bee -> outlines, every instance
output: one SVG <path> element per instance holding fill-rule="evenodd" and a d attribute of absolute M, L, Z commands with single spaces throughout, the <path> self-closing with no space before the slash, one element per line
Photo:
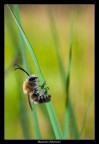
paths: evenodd
<path fill-rule="evenodd" d="M 31 110 L 33 110 L 32 107 L 31 102 L 33 102 L 37 104 L 41 104 L 49 102 L 51 100 L 51 96 L 52 95 L 48 94 L 47 90 L 48 92 L 48 87 L 46 86 L 46 82 L 44 82 L 41 86 L 38 84 L 39 80 L 38 81 L 38 76 L 34 75 L 35 74 L 31 75 L 27 72 L 21 67 L 19 65 L 15 64 L 14 66 L 18 66 L 14 69 L 16 70 L 18 69 L 24 72 L 28 75 L 28 78 L 24 81 L 23 86 L 23 90 L 24 94 L 27 94 L 28 98 L 28 100 Z"/>

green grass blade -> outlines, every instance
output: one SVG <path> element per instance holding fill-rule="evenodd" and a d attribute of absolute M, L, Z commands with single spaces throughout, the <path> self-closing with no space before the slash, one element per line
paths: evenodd
<path fill-rule="evenodd" d="M 53 128 L 56 138 L 57 139 L 63 139 L 62 133 L 60 128 L 59 125 L 58 120 L 56 118 L 54 110 L 52 103 L 53 102 L 48 102 L 50 103 L 46 103 L 47 109 L 50 116 L 50 118 Z"/>
<path fill-rule="evenodd" d="M 75 132 L 75 138 L 79 138 L 76 136 L 79 136 L 78 130 L 76 122 L 77 121 L 73 119 L 75 119 L 72 109 L 69 97 L 69 93 L 70 81 L 70 76 L 71 64 L 72 50 L 72 41 L 73 27 L 73 16 L 71 22 L 70 38 L 70 48 L 69 57 L 68 68 L 66 82 L 66 93 L 67 97 L 66 104 L 65 116 L 64 121 L 64 133 L 63 134 L 64 138 L 68 139 L 66 138 L 68 138 L 68 134 L 69 130 L 68 132 L 69 128 L 68 129 L 69 125 L 69 122 L 68 124 L 70 116 L 72 116 L 72 119 L 75 121 L 71 124 Z M 71 112 L 72 114 L 73 115 L 70 114 Z"/>
<path fill-rule="evenodd" d="M 41 138 L 41 134 L 40 130 L 37 116 L 36 107 L 34 103 L 32 105 L 33 109 L 32 113 L 32 117 L 34 125 L 34 128 L 36 139 L 41 139 L 42 137 Z"/>
<path fill-rule="evenodd" d="M 92 100 L 94 96 L 92 95 L 89 100 L 88 105 L 84 114 L 84 116 L 82 126 L 79 136 L 79 138 L 81 138 L 85 124 L 89 110 Z"/>
<path fill-rule="evenodd" d="M 9 9 L 15 21 L 18 28 L 19 29 L 24 40 L 30 53 L 32 57 L 32 59 L 35 65 L 39 78 L 41 84 L 44 83 L 44 78 L 42 74 L 37 60 L 33 50 L 30 43 L 27 38 L 23 30 L 22 29 L 22 28 L 18 22 L 14 14 L 10 8 L 9 7 L 8 5 L 8 7 Z M 63 138 L 59 125 L 56 117 L 54 112 L 53 112 L 53 108 L 51 103 L 50 105 L 51 102 L 50 102 L 46 104 L 48 109 L 51 110 L 47 112 L 49 112 L 49 115 L 50 119 L 52 119 L 51 115 L 52 117 L 51 113 L 53 113 L 53 115 L 54 119 L 53 122 L 51 121 L 52 123 L 53 130 L 54 129 L 56 124 L 57 130 L 58 131 L 54 130 L 55 134 L 55 135 L 57 139 L 62 139 Z"/>
<path fill-rule="evenodd" d="M 72 49 L 72 40 L 73 26 L 73 16 L 72 18 L 71 25 L 70 38 L 70 47 L 69 58 L 68 67 L 67 78 L 66 83 L 66 87 L 67 91 L 66 89 L 67 93 L 67 97 L 69 97 L 69 93 L 70 79 L 70 73 L 71 67 L 71 63 Z"/>
<path fill-rule="evenodd" d="M 8 31 L 12 40 L 13 45 L 15 45 L 15 47 L 14 47 L 17 54 L 18 52 L 19 57 L 20 55 L 19 44 L 18 44 L 16 35 L 15 34 L 15 30 L 13 26 L 13 23 L 11 23 L 10 14 L 8 13 L 8 9 L 5 9 L 5 13 L 6 17 L 5 21 L 6 21 L 8 29 Z M 16 48 L 17 48 L 17 49 L 16 50 Z"/>
<path fill-rule="evenodd" d="M 64 121 L 64 130 L 63 135 L 64 139 L 67 139 L 68 138 L 69 128 L 69 107 L 67 105 L 66 107 Z M 68 103 L 67 102 L 67 104 L 68 104 Z"/>
<path fill-rule="evenodd" d="M 21 55 L 19 47 L 19 42 L 18 44 L 17 38 L 15 34 L 16 33 L 12 22 L 11 21 L 10 17 L 10 13 L 8 13 L 8 9 L 5 8 L 4 10 L 5 12 L 5 25 L 7 25 L 8 29 L 7 28 L 9 35 L 10 38 L 11 36 L 13 47 L 14 49 L 16 54 L 9 65 L 5 70 L 5 76 L 7 76 L 11 71 L 14 64 L 17 63 L 21 64 L 22 60 L 21 59 Z"/>
<path fill-rule="evenodd" d="M 12 11 L 8 5 L 8 7 L 13 17 L 20 32 L 24 40 L 31 55 L 31 56 L 36 68 L 40 81 L 41 84 L 44 83 L 44 80 L 43 76 L 41 72 L 41 70 L 38 63 L 36 56 L 32 47 L 26 35 L 21 26 L 18 22 L 16 17 Z"/>
<path fill-rule="evenodd" d="M 71 61 L 72 45 L 72 30 L 73 22 L 71 22 L 72 25 L 71 26 L 70 41 L 70 49 L 69 58 L 68 71 L 67 76 L 66 78 L 66 73 L 63 66 L 61 58 L 59 54 L 59 50 L 58 50 L 60 46 L 58 35 L 54 20 L 53 16 L 48 6 L 47 9 L 49 20 L 50 25 L 52 33 L 52 34 L 54 41 L 55 48 L 57 55 L 58 62 L 59 66 L 60 74 L 61 72 L 61 77 L 63 84 L 64 90 L 66 94 L 67 97 L 66 102 L 66 108 L 64 122 L 64 133 L 63 135 L 65 139 L 66 137 L 67 139 L 69 130 L 68 126 L 69 118 L 69 114 L 71 111 L 71 116 L 74 120 L 73 124 L 75 137 L 76 139 L 79 135 L 78 129 L 76 121 L 73 110 L 71 104 L 71 102 L 68 95 L 69 95 L 69 90 L 70 74 Z"/>
<path fill-rule="evenodd" d="M 23 65 L 24 67 L 28 72 L 29 68 L 26 54 L 25 47 L 23 39 L 19 30 L 18 31 L 19 39 L 20 49 L 22 57 Z M 21 25 L 19 14 L 19 12 L 18 5 L 13 5 L 13 10 L 15 15 L 17 19 L 19 24 Z"/>
<path fill-rule="evenodd" d="M 70 49 L 69 56 L 68 69 L 66 81 L 66 92 L 67 98 L 65 106 L 66 105 L 65 113 L 64 124 L 64 130 L 63 134 L 64 138 L 68 139 L 66 138 L 68 138 L 69 128 L 69 112 L 70 114 L 69 107 L 69 94 L 70 80 L 70 75 L 71 65 L 71 61 L 72 47 L 72 35 L 73 29 L 72 31 L 73 26 L 73 22 L 71 22 L 71 26 L 70 37 Z"/>
<path fill-rule="evenodd" d="M 24 42 L 21 34 L 19 30 L 19 36 L 20 44 L 20 48 L 22 56 L 23 65 L 26 71 L 28 71 L 30 74 L 29 65 L 28 67 L 28 62 L 26 54 Z M 37 116 L 35 105 L 34 104 L 33 109 L 36 111 L 32 111 L 32 116 L 35 129 L 34 127 L 34 129 L 36 138 L 39 139 L 41 139 L 41 135 L 39 126 Z M 29 129 L 27 129 L 25 128 L 28 123 L 29 125 L 28 121 L 28 117 L 26 112 L 24 115 L 25 116 L 21 115 L 24 117 L 25 117 L 25 119 L 23 118 L 23 123 L 24 131 L 29 131 L 28 132 L 30 135 Z M 18 22 L 18 24 L 19 22 L 21 26 L 21 24 L 19 14 L 18 5 L 14 5 L 14 12 L 17 18 Z M 23 100 L 21 100 L 22 104 L 23 107 Z M 26 132 L 24 133 L 28 134 Z"/>
<path fill-rule="evenodd" d="M 62 80 L 64 85 L 66 85 L 66 79 L 65 81 L 66 77 L 66 72 L 64 70 L 63 64 L 59 54 L 59 51 L 60 45 L 58 36 L 55 24 L 54 19 L 49 7 L 47 7 L 48 16 L 50 25 L 53 38 L 54 42 L 55 50 L 56 50 L 57 58 L 59 66 L 59 68 L 61 75 Z"/>
<path fill-rule="evenodd" d="M 71 103 L 70 100 L 68 101 L 69 102 L 69 121 L 70 121 L 71 126 L 72 130 L 70 129 L 70 132 L 72 134 L 72 136 L 74 136 L 75 139 L 78 139 L 79 138 L 79 131 L 78 131 L 78 126 L 77 126 L 76 118 L 75 118 L 74 111 L 73 111 L 73 108 Z M 70 99 L 70 98 L 69 98 Z"/>
<path fill-rule="evenodd" d="M 25 104 L 24 98 L 23 100 L 22 98 L 22 94 L 23 96 L 21 89 L 22 84 L 20 83 L 22 82 L 19 76 L 19 75 L 16 74 L 16 83 L 18 87 L 18 89 L 17 93 L 19 97 L 17 98 L 19 98 L 20 112 L 19 110 L 21 125 L 22 129 L 24 138 L 26 139 L 30 139 L 31 137 L 30 129 L 29 124 L 29 119 L 28 114 L 24 112 Z M 10 70 L 12 69 L 14 64 L 18 62 L 20 63 L 21 61 L 21 57 L 20 46 L 17 40 L 14 28 L 12 23 L 11 22 L 8 11 L 6 14 L 7 14 L 6 17 L 7 25 L 12 41 L 14 50 L 16 51 L 17 55 L 14 59 L 9 67 L 9 71 Z"/>

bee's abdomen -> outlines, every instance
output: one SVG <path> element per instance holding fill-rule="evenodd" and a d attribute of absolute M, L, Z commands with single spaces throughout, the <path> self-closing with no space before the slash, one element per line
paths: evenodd
<path fill-rule="evenodd" d="M 38 101 L 39 104 L 45 103 L 50 101 L 51 100 L 51 96 L 49 95 L 44 95 L 43 97 L 42 95 Z"/>
<path fill-rule="evenodd" d="M 33 93 L 31 97 L 31 100 L 35 102 L 35 103 L 42 104 L 50 101 L 51 99 L 51 95 L 46 95 L 40 96 L 39 93 Z"/>

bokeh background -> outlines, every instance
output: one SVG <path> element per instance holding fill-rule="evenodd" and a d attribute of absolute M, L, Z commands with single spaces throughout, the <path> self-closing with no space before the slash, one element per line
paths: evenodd
<path fill-rule="evenodd" d="M 74 18 L 73 25 L 73 43 L 71 68 L 70 87 L 70 95 L 74 112 L 76 119 L 79 131 L 81 130 L 83 119 L 89 100 L 92 95 L 94 96 L 94 8 L 95 9 L 94 5 L 49 5 L 51 11 L 54 18 L 57 30 L 60 45 L 59 50 L 60 56 L 62 60 L 64 68 L 67 72 L 68 59 L 69 55 L 70 31 L 71 19 L 72 14 Z M 49 17 L 47 11 L 47 5 L 18 5 L 19 7 L 20 16 L 22 27 L 26 34 L 34 49 L 37 58 L 41 68 L 43 74 L 49 88 L 49 92 L 52 96 L 52 101 L 56 115 L 60 125 L 62 131 L 63 131 L 63 127 L 65 108 L 65 100 L 66 98 L 60 75 L 57 57 L 53 42 L 53 39 L 49 23 Z M 35 127 L 32 120 L 30 108 L 28 104 L 27 97 L 23 94 L 22 85 L 25 79 L 25 75 L 19 71 L 14 71 L 12 65 L 17 62 L 20 65 L 22 65 L 21 60 L 21 56 L 19 50 L 20 49 L 19 45 L 18 30 L 14 21 L 6 5 L 5 6 L 4 21 L 5 45 L 4 49 L 5 59 L 5 89 L 4 104 L 5 102 L 4 111 L 4 131 L 5 139 L 24 139 L 24 136 L 21 117 L 23 112 L 28 114 L 28 124 L 31 132 L 30 139 L 35 139 L 34 131 Z M 46 109 L 45 104 L 41 105 L 36 105 L 41 134 L 43 139 L 56 139 L 49 119 L 48 113 Z M 84 128 L 81 139 L 94 139 L 95 132 L 94 127 L 94 120 L 95 122 L 94 113 L 94 97 L 93 98 L 87 116 L 85 123 Z M 27 48 L 26 52 L 28 59 L 29 67 L 32 73 L 36 73 L 36 71 L 30 55 Z M 25 109 L 20 114 L 20 96 L 24 101 Z M 21 80 L 20 84 L 19 84 L 17 79 L 19 75 Z M 19 85 L 21 86 L 19 90 Z"/>

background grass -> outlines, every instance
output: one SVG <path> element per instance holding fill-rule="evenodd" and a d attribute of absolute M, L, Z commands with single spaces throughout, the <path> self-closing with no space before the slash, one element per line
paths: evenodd
<path fill-rule="evenodd" d="M 80 132 L 83 124 L 83 119 L 89 100 L 90 96 L 94 93 L 94 5 L 64 5 L 66 6 L 61 5 L 57 6 L 50 5 L 51 10 L 56 24 L 57 32 L 59 36 L 60 44 L 59 49 L 59 53 L 61 57 L 66 74 L 67 68 L 69 55 L 70 27 L 70 22 L 72 11 L 72 9 L 74 13 L 73 36 L 73 41 L 72 62 L 71 67 L 70 90 L 70 96 L 74 113 L 76 117 L 77 125 Z M 20 15 L 23 29 L 25 30 L 27 36 L 33 47 L 39 63 L 42 69 L 42 72 L 49 88 L 49 92 L 50 92 L 52 96 L 52 100 L 56 114 L 58 120 L 62 131 L 64 128 L 63 121 L 64 123 L 65 103 L 66 98 L 65 94 L 61 79 L 61 75 L 59 71 L 56 52 L 54 48 L 53 49 L 54 45 L 51 30 L 49 26 L 49 20 L 46 9 L 46 5 L 20 5 Z M 23 139 L 24 137 L 22 130 L 22 126 L 20 122 L 20 114 L 19 116 L 20 109 L 18 97 L 19 96 L 17 92 L 19 90 L 17 86 L 15 73 L 11 70 L 5 77 L 5 139 Z M 44 105 L 36 105 L 38 120 L 43 139 L 54 139 L 55 137 L 46 108 Z M 7 18 L 6 18 L 8 11 L 5 11 L 5 70 L 11 65 L 12 61 L 15 57 L 16 54 L 15 45 L 12 40 L 7 22 Z M 92 101 L 83 131 L 81 138 L 92 139 L 94 138 L 94 98 Z M 28 108 L 24 111 L 29 114 L 29 119 L 30 123 L 29 124 L 30 130 L 32 134 L 31 138 L 35 138 L 35 131 L 33 126 L 32 128 L 32 120 L 30 111 L 27 100 L 27 97 L 23 95 L 22 98 L 25 99 L 25 106 Z M 36 73 L 30 54 L 26 48 L 27 59 L 28 58 L 29 67 L 33 73 Z M 13 19 L 9 16 L 9 22 L 13 24 L 16 39 L 18 38 L 16 25 L 13 23 Z M 24 77 L 21 73 L 20 76 L 22 78 L 22 82 L 24 81 Z M 72 132 L 73 128 L 70 124 L 69 127 Z M 68 138 L 73 138 L 70 132 Z M 20 85 L 20 90 L 22 93 L 22 85 Z M 13 128 L 16 131 L 13 134 Z M 9 80 L 11 82 L 9 85 Z M 91 126 L 89 123 L 90 120 Z"/>
<path fill-rule="evenodd" d="M 19 38 L 21 53 L 23 62 L 23 66 L 26 71 L 28 71 L 29 74 L 30 72 L 28 62 L 26 54 L 26 52 L 24 40 L 19 29 L 18 30 L 19 34 Z M 41 135 L 39 126 L 38 121 L 36 110 L 36 108 L 34 104 L 33 107 L 34 111 L 32 113 L 33 124 L 35 128 L 34 131 L 36 140 L 37 139 L 41 139 Z M 21 111 L 22 116 L 23 120 L 22 122 L 23 126 L 23 134 L 24 132 L 28 134 L 29 135 L 27 138 L 27 134 L 25 137 L 28 139 L 29 139 L 31 135 L 29 131 L 28 130 L 29 128 L 25 126 L 27 126 L 29 121 L 27 121 L 28 117 L 27 113 L 24 113 L 24 116 Z M 14 11 L 13 11 L 16 17 L 19 24 L 21 25 L 20 20 L 19 14 L 19 10 L 18 5 L 14 5 L 13 7 Z M 22 106 L 20 107 L 24 107 L 23 103 L 22 105 L 23 100 L 21 99 L 20 98 L 21 104 Z M 18 79 L 20 79 L 19 77 Z"/>
<path fill-rule="evenodd" d="M 78 136 L 79 138 L 79 134 L 76 121 L 75 118 L 73 110 L 71 103 L 69 94 L 70 78 L 71 63 L 72 51 L 72 41 L 73 37 L 72 39 L 73 35 L 72 37 L 73 33 L 73 15 L 71 19 L 70 35 L 70 42 L 69 46 L 70 44 L 69 48 L 70 46 L 69 55 L 68 64 L 67 71 L 67 75 L 63 66 L 63 63 L 60 56 L 59 51 L 60 44 L 59 40 L 60 42 L 59 37 L 57 31 L 57 30 L 53 16 L 49 7 L 47 7 L 49 19 L 51 21 L 49 21 L 51 29 L 54 42 L 55 46 L 56 54 L 57 54 L 57 58 L 59 67 L 60 75 L 61 75 L 62 83 L 63 85 L 66 98 L 65 107 L 64 125 L 64 130 L 63 135 L 66 140 L 68 137 L 69 129 L 70 117 L 71 115 L 72 122 L 71 122 L 73 129 L 74 133 L 73 131 L 73 134 L 77 140 Z"/>
<path fill-rule="evenodd" d="M 25 51 L 24 53 L 25 49 L 23 43 L 24 41 L 30 53 L 34 64 L 35 64 L 35 68 L 36 68 L 39 79 L 39 82 L 41 86 L 44 82 L 45 81 L 42 73 L 38 62 L 35 54 L 30 42 L 29 41 L 26 35 L 25 34 L 25 33 L 20 24 L 18 18 L 19 20 L 18 16 L 19 17 L 17 13 L 18 13 L 18 7 L 14 6 L 15 10 L 16 15 L 17 14 L 16 16 L 8 5 L 9 10 L 11 13 L 13 17 L 13 18 L 15 21 L 19 31 L 21 43 L 22 51 L 24 66 L 28 63 L 25 63 L 26 60 L 27 62 Z M 46 103 L 47 108 L 48 110 L 49 116 L 51 120 L 52 126 L 55 133 L 56 138 L 58 139 L 62 139 L 63 136 L 62 135 L 61 129 L 60 128 L 56 117 L 55 114 L 53 107 L 52 102 L 48 102 L 50 103 Z M 33 102 L 32 104 L 34 111 L 32 111 L 35 128 L 36 135 L 38 139 L 41 139 L 41 136 L 38 124 L 38 121 L 36 113 L 35 105 Z M 28 68 L 27 70 L 29 71 Z"/>

